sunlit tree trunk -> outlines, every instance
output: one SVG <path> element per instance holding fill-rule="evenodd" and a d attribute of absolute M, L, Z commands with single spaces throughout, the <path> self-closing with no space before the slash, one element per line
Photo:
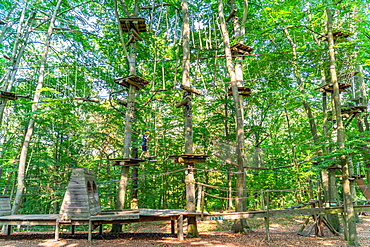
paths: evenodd
<path fill-rule="evenodd" d="M 337 123 L 337 141 L 338 149 L 344 153 L 340 156 L 340 162 L 342 166 L 342 180 L 343 192 L 344 210 L 344 214 L 346 221 L 344 225 L 348 230 L 348 236 L 345 237 L 348 241 L 349 245 L 353 245 L 357 246 L 359 245 L 357 237 L 355 218 L 355 214 L 352 202 L 352 198 L 350 189 L 349 172 L 349 166 L 347 158 L 344 152 L 345 146 L 345 135 L 343 122 L 341 114 L 341 107 L 339 86 L 337 78 L 336 67 L 335 53 L 334 48 L 333 29 L 333 25 L 332 14 L 329 8 L 326 8 L 327 18 L 327 28 L 329 49 L 330 65 L 331 82 L 333 85 L 333 103 L 334 101 L 333 109 L 335 109 L 335 115 Z"/>
<path fill-rule="evenodd" d="M 182 84 L 187 87 L 190 87 L 190 43 L 189 45 L 190 37 L 190 23 L 188 11 L 188 4 L 187 0 L 182 0 L 181 4 L 182 8 L 182 16 L 183 20 L 182 31 L 183 43 L 182 80 Z M 190 102 L 184 105 L 183 109 L 184 115 L 184 125 L 185 147 L 185 154 L 193 154 L 193 133 L 192 112 L 191 97 L 191 93 L 184 93 L 184 97 L 190 98 Z M 188 212 L 196 212 L 195 193 L 195 182 L 193 169 L 193 165 L 188 165 L 185 181 L 186 185 L 186 203 Z M 196 217 L 188 217 L 188 232 L 187 237 L 199 237 L 197 226 Z"/>
<path fill-rule="evenodd" d="M 240 101 L 239 97 L 236 73 L 232 63 L 232 56 L 230 47 L 230 43 L 229 34 L 226 27 L 226 23 L 223 10 L 223 5 L 222 0 L 218 0 L 218 11 L 225 52 L 226 58 L 226 63 L 227 67 L 230 77 L 231 81 L 232 93 L 235 109 L 236 115 L 236 137 L 237 147 L 236 151 L 238 168 L 237 179 L 237 188 L 236 211 L 241 212 L 245 211 L 245 185 L 244 160 L 244 131 L 243 106 Z M 235 232 L 244 232 L 244 224 L 242 220 L 238 220 L 235 225 Z"/>

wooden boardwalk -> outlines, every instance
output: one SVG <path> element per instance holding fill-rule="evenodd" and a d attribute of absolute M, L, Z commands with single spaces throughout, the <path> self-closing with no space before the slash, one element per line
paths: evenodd
<path fill-rule="evenodd" d="M 184 237 L 183 232 L 183 222 L 186 217 L 196 217 L 198 221 L 219 220 L 229 220 L 255 218 L 282 217 L 289 216 L 312 215 L 343 213 L 343 207 L 332 207 L 330 208 L 312 208 L 284 209 L 264 211 L 233 212 L 231 213 L 213 213 L 195 212 L 189 213 L 182 209 L 165 209 L 161 210 L 151 209 L 127 210 L 119 211 L 115 210 L 109 211 L 103 211 L 98 215 L 91 216 L 87 218 L 72 218 L 67 221 L 62 219 L 61 214 L 45 214 L 23 215 L 14 215 L 0 216 L 0 225 L 32 225 L 30 226 L 44 225 L 55 226 L 55 239 L 59 240 L 59 225 L 72 225 L 72 227 L 78 225 L 89 225 L 88 235 L 88 239 L 92 241 L 92 235 L 93 231 L 96 227 L 100 227 L 99 233 L 102 233 L 102 224 L 129 223 L 151 221 L 171 221 L 171 233 L 175 235 L 175 224 L 177 221 L 177 236 L 181 241 Z M 370 211 L 370 205 L 364 205 L 362 206 L 354 206 L 356 212 Z M 10 226 L 8 233 L 10 235 Z"/>

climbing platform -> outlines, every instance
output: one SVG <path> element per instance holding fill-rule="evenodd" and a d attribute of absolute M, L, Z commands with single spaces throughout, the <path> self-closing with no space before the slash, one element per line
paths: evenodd
<path fill-rule="evenodd" d="M 345 41 L 348 39 L 345 39 L 351 35 L 351 33 L 347 31 L 348 32 L 344 31 L 334 31 L 333 34 L 333 40 L 336 41 Z M 325 35 L 321 35 L 321 36 L 317 38 L 323 41 L 328 41 L 328 37 L 326 33 Z"/>
<path fill-rule="evenodd" d="M 343 117 L 348 118 L 352 115 L 355 115 L 359 113 L 365 112 L 367 108 L 367 106 L 352 106 L 350 107 L 342 108 L 341 111 Z"/>
<path fill-rule="evenodd" d="M 127 87 L 128 89 L 130 85 L 132 85 L 139 89 L 143 89 L 145 86 L 146 85 L 150 83 L 150 82 L 138 76 L 134 75 L 130 75 L 130 76 L 118 78 L 113 81 L 118 84 Z"/>
<path fill-rule="evenodd" d="M 178 155 L 172 155 L 167 158 L 172 159 L 172 162 L 175 163 L 184 163 L 188 164 L 199 163 L 205 163 L 207 157 L 209 157 L 209 155 L 197 154 L 182 154 Z"/>
<path fill-rule="evenodd" d="M 145 162 L 146 161 L 142 159 L 132 158 L 121 158 L 117 159 L 110 159 L 111 162 L 112 160 L 114 165 L 123 166 L 139 166 L 141 162 Z"/>
<path fill-rule="evenodd" d="M 238 87 L 238 89 L 239 95 L 246 96 L 251 96 L 251 87 Z M 228 87 L 228 96 L 232 96 L 232 87 Z"/>
<path fill-rule="evenodd" d="M 254 49 L 250 47 L 240 43 L 238 43 L 234 44 L 234 45 L 230 47 L 232 54 L 232 55 L 236 56 L 241 55 L 250 55 L 250 54 Z"/>
<path fill-rule="evenodd" d="M 319 87 L 314 90 L 319 91 L 326 93 L 333 93 L 333 86 L 330 82 L 329 84 L 326 84 Z M 345 88 L 346 89 L 351 87 L 351 84 L 345 83 L 337 83 L 339 84 L 339 88 L 340 92 L 345 92 Z"/>
<path fill-rule="evenodd" d="M 347 119 L 350 121 L 358 114 L 366 111 L 367 107 L 368 106 L 352 106 L 350 107 L 346 107 L 341 109 L 341 112 L 342 118 Z M 328 119 L 331 120 L 332 120 L 332 111 L 329 111 L 328 114 Z"/>
<path fill-rule="evenodd" d="M 14 93 L 2 91 L 0 91 L 0 98 L 4 98 L 8 100 L 16 100 L 17 98 L 16 94 Z"/>
<path fill-rule="evenodd" d="M 147 32 L 145 20 L 144 18 L 121 18 L 119 19 L 121 27 L 124 33 L 125 32 L 131 32 L 131 30 L 135 30 L 138 33 L 143 32 Z"/>

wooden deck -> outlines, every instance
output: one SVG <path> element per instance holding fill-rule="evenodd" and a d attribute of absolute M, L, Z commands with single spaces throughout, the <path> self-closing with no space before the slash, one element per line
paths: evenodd
<path fill-rule="evenodd" d="M 165 209 L 161 210 L 151 209 L 127 210 L 119 211 L 115 210 L 107 211 L 103 211 L 98 215 L 91 216 L 88 218 L 73 218 L 68 221 L 62 221 L 59 214 L 44 214 L 22 215 L 9 215 L 0 217 L 0 225 L 33 225 L 31 226 L 44 225 L 55 226 L 55 239 L 59 240 L 59 225 L 89 225 L 88 235 L 88 239 L 92 241 L 92 233 L 95 228 L 104 224 L 127 223 L 149 221 L 162 221 L 171 220 L 171 233 L 175 235 L 175 222 L 177 222 L 177 235 L 180 240 L 184 239 L 183 230 L 183 222 L 186 217 L 196 217 L 198 221 L 227 220 L 258 218 L 278 217 L 329 214 L 343 213 L 343 207 L 339 207 L 321 208 L 293 208 L 263 211 L 234 212 L 230 213 L 216 213 L 194 212 L 189 213 L 182 209 Z M 355 212 L 359 212 L 370 211 L 370 205 L 364 205 L 360 206 L 354 206 Z M 100 228 L 100 234 L 103 228 Z M 9 229 L 8 234 L 11 234 Z"/>

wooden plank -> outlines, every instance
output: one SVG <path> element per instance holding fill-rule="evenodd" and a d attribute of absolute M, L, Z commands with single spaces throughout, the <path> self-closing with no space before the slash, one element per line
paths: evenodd
<path fill-rule="evenodd" d="M 92 221 L 111 221 L 115 220 L 116 221 L 120 220 L 135 219 L 139 219 L 140 217 L 140 215 L 138 214 L 113 214 L 109 215 L 101 215 L 91 216 L 90 219 Z"/>

